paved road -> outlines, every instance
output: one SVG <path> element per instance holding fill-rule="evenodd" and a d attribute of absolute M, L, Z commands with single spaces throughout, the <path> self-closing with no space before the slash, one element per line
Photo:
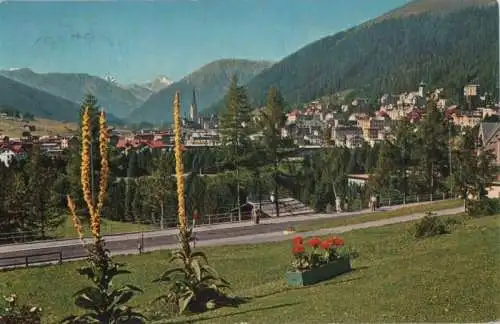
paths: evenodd
<path fill-rule="evenodd" d="M 196 229 L 197 246 L 203 246 L 229 244 L 241 244 L 277 241 L 288 238 L 282 233 L 286 227 L 301 224 L 307 224 L 319 219 L 348 218 L 355 217 L 367 213 L 367 211 L 339 214 L 318 214 L 262 220 L 261 224 L 255 226 L 249 222 L 222 224 L 201 227 Z M 0 247 L 0 268 L 24 265 L 26 261 L 25 256 L 37 254 L 46 254 L 29 257 L 29 264 L 52 262 L 59 259 L 59 253 L 62 254 L 63 261 L 79 259 L 86 257 L 86 252 L 79 240 L 60 240 L 42 242 L 6 245 Z M 177 247 L 176 229 L 132 234 L 113 235 L 105 237 L 107 247 L 113 255 L 138 253 L 138 243 L 142 241 L 143 247 L 146 252 L 162 249 L 171 249 Z M 304 233 L 305 236 L 326 234 L 331 232 L 338 233 L 351 229 L 377 226 L 413 220 L 424 216 L 423 213 L 372 222 L 368 222 L 336 228 Z M 440 211 L 439 215 L 459 213 L 463 211 L 463 207 Z M 401 206 L 394 206 L 383 209 L 388 210 L 401 208 Z"/>

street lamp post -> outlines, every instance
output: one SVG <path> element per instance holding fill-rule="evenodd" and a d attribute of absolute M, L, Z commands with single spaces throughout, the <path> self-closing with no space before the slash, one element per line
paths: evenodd
<path fill-rule="evenodd" d="M 453 196 L 453 182 L 452 175 L 453 177 L 452 161 L 452 157 L 451 138 L 451 123 L 449 120 L 448 129 L 448 140 L 449 166 L 450 184 L 450 195 Z"/>

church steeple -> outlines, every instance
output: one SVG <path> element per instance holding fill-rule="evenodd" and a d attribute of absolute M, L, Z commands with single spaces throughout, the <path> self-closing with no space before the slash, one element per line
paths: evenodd
<path fill-rule="evenodd" d="M 196 98 L 196 92 L 194 87 L 193 89 L 192 98 L 192 102 L 190 107 L 189 116 L 190 120 L 193 121 L 197 121 L 198 117 L 198 112 Z"/>

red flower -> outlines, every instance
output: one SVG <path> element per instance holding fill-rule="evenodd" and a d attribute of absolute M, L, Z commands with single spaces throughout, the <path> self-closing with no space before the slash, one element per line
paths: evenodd
<path fill-rule="evenodd" d="M 295 255 L 300 254 L 305 252 L 305 249 L 303 245 L 299 244 L 295 245 L 294 245 L 292 249 L 292 253 Z"/>
<path fill-rule="evenodd" d="M 337 237 L 332 237 L 327 240 L 330 244 L 332 246 L 339 247 L 337 246 L 342 246 L 344 245 L 344 241 L 343 238 Z"/>
<path fill-rule="evenodd" d="M 321 242 L 321 248 L 325 250 L 331 249 L 330 248 L 332 244 L 330 241 L 331 240 L 326 240 Z"/>
<path fill-rule="evenodd" d="M 316 248 L 320 245 L 322 241 L 320 240 L 322 239 L 317 238 L 313 238 L 309 240 L 308 243 L 311 247 Z"/>
<path fill-rule="evenodd" d="M 295 245 L 302 245 L 303 243 L 303 238 L 301 236 L 297 236 L 293 238 L 292 239 L 292 243 Z"/>
<path fill-rule="evenodd" d="M 343 238 L 341 238 L 335 237 L 333 245 L 338 246 L 342 246 L 344 245 L 344 241 Z"/>

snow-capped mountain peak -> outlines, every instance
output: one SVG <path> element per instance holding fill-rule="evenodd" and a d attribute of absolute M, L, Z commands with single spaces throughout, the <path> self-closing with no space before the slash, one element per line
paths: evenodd
<path fill-rule="evenodd" d="M 104 77 L 105 80 L 109 82 L 114 84 L 118 84 L 118 82 L 116 78 L 109 73 L 106 73 Z"/>
<path fill-rule="evenodd" d="M 152 81 L 141 84 L 139 85 L 146 88 L 153 92 L 157 92 L 170 86 L 173 82 L 172 80 L 165 76 L 160 76 L 158 77 Z"/>
<path fill-rule="evenodd" d="M 173 81 L 164 76 L 161 76 L 156 79 L 156 81 L 158 81 L 160 83 L 164 84 L 168 86 L 172 84 L 173 82 Z"/>

